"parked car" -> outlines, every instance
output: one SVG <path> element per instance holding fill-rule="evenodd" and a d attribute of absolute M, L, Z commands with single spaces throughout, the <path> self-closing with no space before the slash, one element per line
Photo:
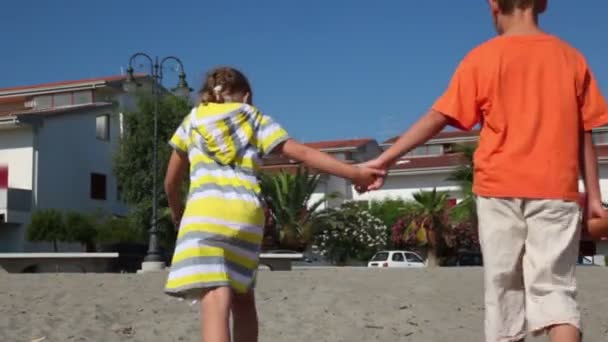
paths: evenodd
<path fill-rule="evenodd" d="M 391 250 L 393 251 L 380 251 L 376 253 L 368 263 L 368 267 L 391 268 L 421 268 L 426 267 L 425 261 L 417 254 L 413 252 L 407 251 Z"/>

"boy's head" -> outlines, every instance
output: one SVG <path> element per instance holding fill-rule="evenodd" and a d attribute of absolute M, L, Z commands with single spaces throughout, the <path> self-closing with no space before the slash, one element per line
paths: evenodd
<path fill-rule="evenodd" d="M 545 11 L 547 7 L 548 0 L 488 0 L 494 21 L 495 26 L 499 34 L 502 34 L 505 30 L 505 24 L 510 21 L 515 15 L 524 16 L 528 15 L 536 21 L 537 16 Z"/>
<path fill-rule="evenodd" d="M 200 91 L 201 102 L 206 103 L 240 102 L 252 104 L 252 91 L 249 82 L 244 74 L 235 68 L 227 67 L 220 67 L 212 70 L 207 74 L 206 79 Z"/>

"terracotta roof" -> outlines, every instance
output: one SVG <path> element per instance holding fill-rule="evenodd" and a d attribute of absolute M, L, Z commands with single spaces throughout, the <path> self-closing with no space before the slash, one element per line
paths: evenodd
<path fill-rule="evenodd" d="M 475 137 L 479 135 L 479 130 L 473 130 L 469 131 L 444 131 L 439 133 L 429 140 L 447 139 L 464 138 L 471 137 Z M 400 137 L 398 136 L 389 139 L 383 142 L 383 144 L 392 144 Z"/>
<path fill-rule="evenodd" d="M 461 154 L 450 154 L 446 155 L 423 157 L 403 158 L 395 165 L 390 169 L 395 171 L 404 170 L 427 169 L 445 167 L 455 167 L 463 164 L 463 159 Z"/>
<path fill-rule="evenodd" d="M 112 76 L 102 77 L 63 81 L 42 84 L 23 86 L 12 87 L 4 88 L 0 88 L 0 93 L 4 92 L 24 90 L 31 89 L 48 88 L 64 86 L 75 85 L 84 83 L 103 82 L 110 82 L 122 80 L 126 79 L 127 75 L 118 75 Z M 137 74 L 134 76 L 139 77 L 144 76 L 144 74 Z"/>
<path fill-rule="evenodd" d="M 27 115 L 50 115 L 66 113 L 81 110 L 100 108 L 104 108 L 113 106 L 113 103 L 103 102 L 97 102 L 99 103 L 86 104 L 55 108 L 36 110 L 30 110 L 16 111 L 0 113 L 0 117 L 16 116 Z"/>
<path fill-rule="evenodd" d="M 373 139 L 365 138 L 367 139 L 355 139 L 343 140 L 325 141 L 313 142 L 305 143 L 305 145 L 318 149 L 324 149 L 353 148 L 357 148 L 362 146 L 368 143 L 373 141 Z"/>

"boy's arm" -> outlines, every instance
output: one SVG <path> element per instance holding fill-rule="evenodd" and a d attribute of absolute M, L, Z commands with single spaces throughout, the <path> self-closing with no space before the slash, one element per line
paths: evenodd
<path fill-rule="evenodd" d="M 591 131 L 585 131 L 583 135 L 582 151 L 581 156 L 581 173 L 583 180 L 586 193 L 587 210 L 589 214 L 589 218 L 596 217 L 603 217 L 607 215 L 604 212 L 599 184 L 597 155 L 593 141 Z"/>
<path fill-rule="evenodd" d="M 389 168 L 402 156 L 414 148 L 424 143 L 444 129 L 449 122 L 449 118 L 442 114 L 432 109 L 420 119 L 399 137 L 397 141 L 379 157 L 377 159 L 374 166 L 384 168 L 384 169 Z"/>
<path fill-rule="evenodd" d="M 583 141 L 581 145 L 581 172 L 587 194 L 587 211 L 589 218 L 598 217 L 605 217 L 606 215 L 601 202 L 601 195 L 599 187 L 599 182 L 596 151 L 593 143 L 592 134 L 592 129 L 604 126 L 608 124 L 608 106 L 605 99 L 602 95 L 599 87 L 591 70 L 583 58 L 580 71 L 579 69 L 581 84 L 580 82 L 579 107 L 581 115 L 583 134 Z"/>

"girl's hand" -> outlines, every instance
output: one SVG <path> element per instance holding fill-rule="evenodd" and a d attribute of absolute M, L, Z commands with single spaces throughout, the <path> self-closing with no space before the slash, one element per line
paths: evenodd
<path fill-rule="evenodd" d="M 386 171 L 381 169 L 373 168 L 362 164 L 357 166 L 358 171 L 353 181 L 358 192 L 364 192 L 370 189 L 375 188 L 375 184 L 380 184 L 384 182 L 383 180 L 386 175 Z"/>
<path fill-rule="evenodd" d="M 375 180 L 365 186 L 356 185 L 356 190 L 360 193 L 381 189 L 384 184 L 386 177 L 387 172 L 384 164 L 380 160 L 376 159 L 357 165 L 362 168 L 367 168 L 378 171 L 382 171 L 384 173 L 380 176 L 376 176 Z"/>

